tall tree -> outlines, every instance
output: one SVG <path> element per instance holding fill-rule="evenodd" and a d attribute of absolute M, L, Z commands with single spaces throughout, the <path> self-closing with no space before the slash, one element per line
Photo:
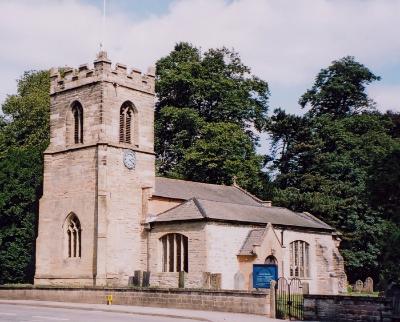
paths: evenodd
<path fill-rule="evenodd" d="M 158 114 L 157 120 L 155 124 L 155 131 L 157 135 L 155 142 L 155 149 L 157 152 L 157 168 L 159 173 L 166 174 L 171 174 L 182 160 L 187 149 L 191 147 L 194 142 L 200 137 L 200 132 L 205 124 L 205 122 L 195 109 L 187 108 L 165 107 Z"/>
<path fill-rule="evenodd" d="M 381 167 L 387 165 L 386 170 L 396 172 L 395 162 L 386 162 L 398 150 L 399 142 L 393 134 L 394 124 L 390 117 L 371 111 L 371 100 L 365 92 L 365 85 L 378 78 L 364 66 L 350 57 L 345 57 L 320 72 L 313 87 L 302 96 L 300 103 L 311 108 L 309 112 L 302 116 L 288 115 L 281 110 L 276 110 L 269 125 L 269 130 L 272 136 L 273 148 L 284 147 L 275 158 L 272 164 L 273 170 L 278 171 L 275 182 L 277 189 L 274 202 L 296 210 L 309 211 L 343 232 L 342 252 L 345 257 L 347 271 L 351 280 L 371 276 L 384 279 L 388 277 L 379 273 L 378 268 L 383 272 L 389 271 L 383 262 L 382 252 L 387 245 L 381 239 L 389 233 L 388 229 L 394 227 L 382 207 L 372 207 L 371 186 L 391 198 L 384 204 L 392 210 L 398 206 L 389 201 L 397 198 L 385 190 L 383 183 L 379 181 L 384 172 Z M 396 183 L 388 180 L 395 187 Z"/>
<path fill-rule="evenodd" d="M 23 76 L 18 80 L 17 94 L 8 96 L 2 106 L 3 115 L 1 116 L 2 124 L 0 134 L 0 153 L 4 153 L 8 147 L 36 147 L 42 150 L 46 148 L 49 142 L 49 113 L 50 101 L 49 92 L 50 84 L 49 73 L 46 71 L 32 72 L 25 72 Z"/>
<path fill-rule="evenodd" d="M 7 283 L 15 283 L 32 282 L 34 274 L 34 265 L 35 243 L 38 209 L 38 199 L 41 194 L 42 170 L 42 160 L 41 151 L 33 147 L 27 148 L 10 148 L 5 156 L 0 157 L 0 284 Z"/>
<path fill-rule="evenodd" d="M 242 63 L 237 53 L 225 48 L 208 50 L 204 53 L 188 43 L 179 43 L 169 55 L 159 60 L 156 65 L 156 90 L 158 101 L 156 105 L 156 148 L 158 172 L 163 175 L 216 183 L 231 183 L 234 176 L 238 178 L 238 183 L 260 194 L 265 194 L 264 185 L 259 184 L 265 176 L 262 172 L 262 163 L 256 155 L 255 150 L 258 139 L 257 131 L 263 131 L 267 122 L 267 116 L 269 92 L 267 83 L 251 74 L 249 68 Z M 235 168 L 219 161 L 214 157 L 218 143 L 219 160 L 224 156 L 240 165 L 240 159 L 243 166 Z M 245 171 L 248 176 L 256 178 L 253 182 L 254 186 L 250 187 L 250 180 L 243 175 Z M 233 147 L 229 144 L 244 144 L 243 149 Z M 247 159 L 251 155 L 255 157 L 251 162 Z M 229 137 L 227 128 L 233 131 Z M 253 164 L 244 171 L 244 167 Z M 228 141 L 221 141 L 223 137 Z"/>
<path fill-rule="evenodd" d="M 50 102 L 49 91 L 50 83 L 48 71 L 40 72 L 26 72 L 18 82 L 18 90 L 16 95 L 9 96 L 2 106 L 3 114 L 0 120 L 0 266 L 0 283 L 32 282 L 34 271 L 34 252 L 38 210 L 38 202 L 42 189 L 42 183 L 43 161 L 42 154 L 49 141 L 49 114 Z"/>
<path fill-rule="evenodd" d="M 263 158 L 255 153 L 252 141 L 240 128 L 238 125 L 230 123 L 209 123 L 202 129 L 200 139 L 196 140 L 192 146 L 188 149 L 180 166 L 181 173 L 185 173 L 185 178 L 190 180 L 221 184 L 232 184 L 235 179 L 245 188 L 254 193 L 259 193 L 264 190 L 265 181 L 267 177 L 261 170 L 263 162 Z"/>
<path fill-rule="evenodd" d="M 187 43 L 179 43 L 169 55 L 159 60 L 156 64 L 156 71 L 157 77 L 156 90 L 158 101 L 156 105 L 157 113 L 166 106 L 181 108 L 191 108 L 198 111 L 199 115 L 207 122 L 228 122 L 240 125 L 243 129 L 247 129 L 249 134 L 252 134 L 251 128 L 262 130 L 267 119 L 269 90 L 266 82 L 251 74 L 249 68 L 242 63 L 238 54 L 226 48 L 211 49 L 202 54 L 199 49 Z"/>
<path fill-rule="evenodd" d="M 373 109 L 375 104 L 367 95 L 365 91 L 365 86 L 376 80 L 380 80 L 380 77 L 375 75 L 366 67 L 358 62 L 352 56 L 348 56 L 334 62 L 327 68 L 320 71 L 315 80 L 314 86 L 310 89 L 300 98 L 299 103 L 303 108 L 309 105 L 310 107 L 309 113 L 315 116 L 328 114 L 337 117 L 345 116 L 364 111 Z"/>
<path fill-rule="evenodd" d="M 299 170 L 300 164 L 297 163 L 301 160 L 295 157 L 301 153 L 304 161 L 305 153 L 309 148 L 307 141 L 309 143 L 312 135 L 311 128 L 311 120 L 307 117 L 290 114 L 288 114 L 280 108 L 274 110 L 274 112 L 269 121 L 268 125 L 268 129 L 271 136 L 271 160 L 273 160 L 273 170 L 277 171 L 281 174 L 288 174 L 284 177 L 279 175 L 279 180 L 284 180 L 284 186 L 290 186 L 296 184 L 295 177 L 291 177 L 290 174 Z"/>

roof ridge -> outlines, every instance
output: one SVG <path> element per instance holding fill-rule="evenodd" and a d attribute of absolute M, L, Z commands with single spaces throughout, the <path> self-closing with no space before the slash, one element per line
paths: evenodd
<path fill-rule="evenodd" d="M 202 182 L 189 180 L 181 179 L 171 178 L 160 176 L 156 176 L 156 178 L 159 178 L 164 179 L 177 181 L 186 182 L 202 185 L 210 185 L 222 187 L 226 187 L 229 188 L 233 186 L 221 184 L 209 183 Z"/>
<path fill-rule="evenodd" d="M 332 227 L 315 216 L 310 213 L 306 211 L 304 211 L 300 214 L 306 215 L 307 218 L 324 225 L 329 227 L 332 228 L 334 227 Z"/>
<path fill-rule="evenodd" d="M 263 200 L 262 200 L 249 192 L 241 187 L 237 184 L 234 184 L 233 187 L 244 193 L 250 197 L 254 200 L 260 203 L 263 203 Z"/>
<path fill-rule="evenodd" d="M 242 245 L 239 250 L 239 256 L 242 251 L 243 251 L 247 241 L 250 237 L 253 231 L 257 229 L 257 228 L 253 229 L 250 229 L 247 234 L 246 237 L 243 242 Z"/>
<path fill-rule="evenodd" d="M 273 208 L 271 207 L 266 207 L 261 204 L 259 205 L 251 205 L 247 204 L 239 203 L 229 201 L 214 200 L 210 199 L 206 199 L 195 197 L 191 198 L 200 201 L 209 201 L 219 203 L 230 204 L 243 206 L 259 208 Z M 275 208 L 277 208 L 276 206 Z M 286 209 L 285 207 L 284 209 Z"/>

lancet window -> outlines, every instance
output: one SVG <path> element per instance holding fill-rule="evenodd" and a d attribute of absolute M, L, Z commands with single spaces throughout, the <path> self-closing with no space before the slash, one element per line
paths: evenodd
<path fill-rule="evenodd" d="M 135 143 L 135 137 L 134 137 L 137 133 L 137 118 L 133 104 L 130 102 L 125 102 L 121 107 L 120 112 L 120 116 L 119 123 L 120 121 L 119 141 L 122 143 Z"/>
<path fill-rule="evenodd" d="M 78 218 L 75 214 L 72 213 L 67 219 L 66 225 L 67 251 L 67 257 L 72 258 L 76 258 L 81 257 L 81 226 L 80 222 Z"/>
<path fill-rule="evenodd" d="M 72 106 L 73 121 L 73 125 L 74 133 L 73 131 L 74 137 L 74 142 L 75 144 L 79 143 L 83 143 L 83 110 L 82 106 L 79 102 L 75 101 Z"/>

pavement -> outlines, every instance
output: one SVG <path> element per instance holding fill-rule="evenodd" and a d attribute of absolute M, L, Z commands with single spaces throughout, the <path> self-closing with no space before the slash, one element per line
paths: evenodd
<path fill-rule="evenodd" d="M 213 322 L 261 322 L 280 321 L 282 320 L 272 319 L 265 316 L 234 313 L 193 310 L 189 310 L 170 308 L 162 308 L 135 306 L 97 304 L 72 303 L 66 302 L 35 301 L 29 300 L 0 300 L 0 322 L 7 321 L 29 322 L 56 321 L 91 322 L 108 322 L 106 321 L 119 322 L 131 321 L 138 322 L 192 322 L 196 321 Z"/>

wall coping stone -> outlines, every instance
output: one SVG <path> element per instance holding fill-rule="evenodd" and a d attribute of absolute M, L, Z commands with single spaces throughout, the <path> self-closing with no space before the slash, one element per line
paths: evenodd
<path fill-rule="evenodd" d="M 362 301 L 384 302 L 386 302 L 390 301 L 391 300 L 384 297 L 380 297 L 364 295 L 357 296 L 349 295 L 331 295 L 311 294 L 304 294 L 304 299 L 316 300 L 321 299 L 345 300 Z"/>
<path fill-rule="evenodd" d="M 188 294 L 189 293 L 209 294 L 229 296 L 250 296 L 263 297 L 269 295 L 269 290 L 248 291 L 240 290 L 218 290 L 186 288 L 182 289 L 178 288 L 140 287 L 106 287 L 98 286 L 94 287 L 92 286 L 76 287 L 72 286 L 70 287 L 31 285 L 0 285 L 0 290 L 53 290 L 74 291 L 78 290 L 87 291 L 98 291 L 121 292 L 147 292 Z"/>

